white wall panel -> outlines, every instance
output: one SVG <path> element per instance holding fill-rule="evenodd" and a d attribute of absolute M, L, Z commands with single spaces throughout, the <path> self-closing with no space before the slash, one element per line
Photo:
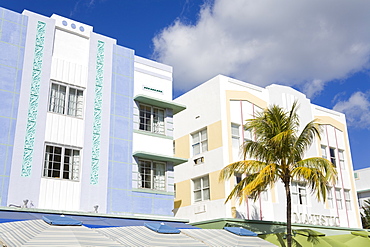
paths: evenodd
<path fill-rule="evenodd" d="M 66 145 L 70 145 L 78 147 L 82 147 L 83 143 L 83 121 L 82 119 L 66 116 L 60 114 L 52 113 L 47 113 L 47 119 L 46 128 L 45 141 L 55 143 Z"/>
<path fill-rule="evenodd" d="M 74 182 L 65 180 L 53 179 L 48 179 L 42 178 L 41 180 L 39 205 L 36 206 L 39 208 L 62 210 L 69 210 L 74 211 L 79 210 L 80 199 L 80 195 L 79 182 Z"/>
<path fill-rule="evenodd" d="M 63 82 L 85 88 L 87 83 L 87 69 L 86 65 L 77 64 L 57 57 L 53 57 L 52 62 L 51 79 L 54 80 Z"/>
<path fill-rule="evenodd" d="M 154 137 L 149 135 L 134 133 L 133 136 L 133 152 L 138 151 L 144 151 L 157 154 L 161 154 L 171 156 L 173 156 L 173 142 L 172 140 L 159 137 Z"/>

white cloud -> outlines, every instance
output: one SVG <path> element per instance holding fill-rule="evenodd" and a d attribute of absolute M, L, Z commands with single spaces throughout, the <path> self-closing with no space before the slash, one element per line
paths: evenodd
<path fill-rule="evenodd" d="M 323 89 L 327 81 L 344 78 L 355 72 L 368 67 L 370 50 L 370 34 L 368 26 L 370 22 L 370 1 L 356 0 L 330 0 L 326 1 L 316 0 L 297 1 L 289 0 L 232 0 L 216 0 L 212 3 L 205 3 L 201 9 L 197 23 L 193 25 L 177 20 L 170 26 L 165 28 L 159 34 L 153 38 L 154 48 L 154 57 L 160 61 L 174 66 L 174 77 L 175 89 L 184 92 L 218 74 L 224 74 L 262 86 L 274 83 L 278 83 L 301 88 L 312 97 Z"/>
<path fill-rule="evenodd" d="M 366 128 L 370 129 L 370 103 L 369 92 L 365 93 L 361 92 L 354 92 L 351 96 L 347 101 L 339 101 L 333 108 L 334 110 L 342 112 L 346 114 L 347 121 L 348 125 L 361 128 Z"/>

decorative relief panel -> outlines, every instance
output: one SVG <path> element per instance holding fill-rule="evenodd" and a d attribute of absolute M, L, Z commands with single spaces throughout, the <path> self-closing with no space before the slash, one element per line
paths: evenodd
<path fill-rule="evenodd" d="M 23 161 L 21 173 L 21 176 L 27 177 L 31 176 L 33 154 L 35 137 L 36 129 L 36 125 L 38 110 L 38 103 L 40 91 L 40 85 L 42 69 L 42 62 L 44 49 L 45 35 L 46 23 L 38 21 L 37 27 L 35 49 L 32 73 L 32 78 L 29 104 L 27 120 L 26 134 L 24 148 Z"/>
<path fill-rule="evenodd" d="M 99 174 L 100 150 L 100 138 L 102 115 L 101 117 L 102 111 L 103 83 L 103 79 L 104 55 L 104 41 L 98 41 L 96 68 L 95 92 L 94 109 L 93 137 L 92 150 L 92 160 L 91 167 L 90 184 L 94 185 L 98 184 Z"/>

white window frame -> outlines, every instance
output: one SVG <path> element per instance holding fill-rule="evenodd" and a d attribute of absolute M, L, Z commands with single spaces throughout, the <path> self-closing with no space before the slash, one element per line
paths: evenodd
<path fill-rule="evenodd" d="M 48 178 L 60 179 L 74 181 L 79 181 L 80 166 L 81 158 L 81 148 L 78 148 L 66 146 L 51 144 L 47 143 L 45 146 L 44 156 L 43 177 Z M 61 151 L 56 151 L 59 149 Z"/>
<path fill-rule="evenodd" d="M 192 134 L 191 133 L 192 141 L 192 149 L 193 155 L 195 155 L 208 151 L 208 137 L 207 128 L 204 128 Z M 198 150 L 199 148 L 199 152 Z"/>
<path fill-rule="evenodd" d="M 351 210 L 351 203 L 350 190 L 348 189 L 344 189 L 344 193 L 345 201 L 346 208 L 347 210 Z"/>
<path fill-rule="evenodd" d="M 334 202 L 333 193 L 333 189 L 334 188 L 330 187 L 327 192 L 328 192 L 327 196 L 328 204 L 329 208 L 334 208 Z"/>
<path fill-rule="evenodd" d="M 327 159 L 327 146 L 323 145 L 321 145 L 321 148 L 322 158 Z"/>
<path fill-rule="evenodd" d="M 336 168 L 337 167 L 337 163 L 336 160 L 337 162 L 336 153 L 336 148 L 332 147 L 329 147 L 329 152 L 330 160 L 333 164 Z"/>
<path fill-rule="evenodd" d="M 343 209 L 342 198 L 341 188 L 335 188 L 336 198 L 337 207 L 340 211 L 341 210 Z"/>
<path fill-rule="evenodd" d="M 239 124 L 231 123 L 231 132 L 232 144 L 233 160 L 239 160 L 240 150 L 240 126 Z"/>
<path fill-rule="evenodd" d="M 292 182 L 291 185 L 291 191 L 292 203 L 298 205 L 307 205 L 307 189 L 304 183 L 300 182 Z"/>
<path fill-rule="evenodd" d="M 80 88 L 61 83 L 55 81 L 51 81 L 50 87 L 49 98 L 49 102 L 48 111 L 55 113 L 74 117 L 81 118 L 83 117 L 84 97 L 84 90 Z M 55 86 L 57 88 L 55 91 Z"/>
<path fill-rule="evenodd" d="M 209 175 L 208 175 L 194 179 L 193 180 L 193 190 L 194 202 L 198 202 L 210 200 L 210 190 Z M 199 186 L 198 188 L 197 183 L 199 180 Z"/>
<path fill-rule="evenodd" d="M 166 182 L 167 166 L 166 162 L 150 160 L 142 159 L 138 159 L 138 181 L 137 185 L 139 189 L 148 189 L 160 191 L 166 191 Z M 162 169 L 158 169 L 156 165 L 160 165 L 164 168 Z M 164 174 L 158 174 L 161 170 Z"/>
<path fill-rule="evenodd" d="M 269 199 L 268 192 L 267 188 L 266 190 L 263 190 L 260 194 L 260 198 L 264 201 L 268 201 Z"/>
<path fill-rule="evenodd" d="M 338 151 L 339 159 L 339 164 L 342 170 L 345 170 L 345 163 L 344 154 L 344 150 L 339 149 Z"/>
<path fill-rule="evenodd" d="M 143 104 L 139 103 L 139 130 L 140 130 L 146 131 L 158 134 L 165 135 L 165 127 L 166 109 L 157 107 L 151 105 Z M 159 119 L 160 117 L 160 112 L 164 113 L 163 114 L 163 119 Z"/>

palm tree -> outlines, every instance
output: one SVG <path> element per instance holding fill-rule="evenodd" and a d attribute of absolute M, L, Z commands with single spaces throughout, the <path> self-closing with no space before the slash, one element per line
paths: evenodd
<path fill-rule="evenodd" d="M 370 229 L 370 199 L 364 201 L 364 205 L 362 206 L 362 210 L 361 215 L 362 225 L 364 229 Z"/>
<path fill-rule="evenodd" d="M 316 136 L 320 138 L 320 127 L 315 120 L 308 123 L 299 134 L 300 123 L 297 112 L 298 106 L 297 102 L 294 102 L 290 111 L 286 111 L 277 105 L 273 105 L 263 111 L 258 113 L 254 119 L 247 120 L 244 129 L 250 131 L 254 134 L 255 140 L 249 140 L 245 141 L 242 147 L 244 160 L 232 163 L 221 170 L 220 177 L 220 181 L 227 180 L 236 173 L 248 175 L 238 183 L 233 189 L 227 198 L 225 203 L 232 198 L 239 198 L 240 203 L 248 197 L 257 199 L 262 191 L 279 181 L 284 184 L 286 197 L 287 237 L 287 245 L 290 247 L 292 242 L 291 227 L 291 197 L 290 186 L 292 181 L 296 181 L 305 182 L 319 201 L 326 199 L 326 194 L 330 184 L 335 184 L 337 176 L 336 170 L 333 164 L 326 159 L 318 157 L 303 159 L 305 152 L 312 144 Z M 248 157 L 254 160 L 247 160 Z"/>

